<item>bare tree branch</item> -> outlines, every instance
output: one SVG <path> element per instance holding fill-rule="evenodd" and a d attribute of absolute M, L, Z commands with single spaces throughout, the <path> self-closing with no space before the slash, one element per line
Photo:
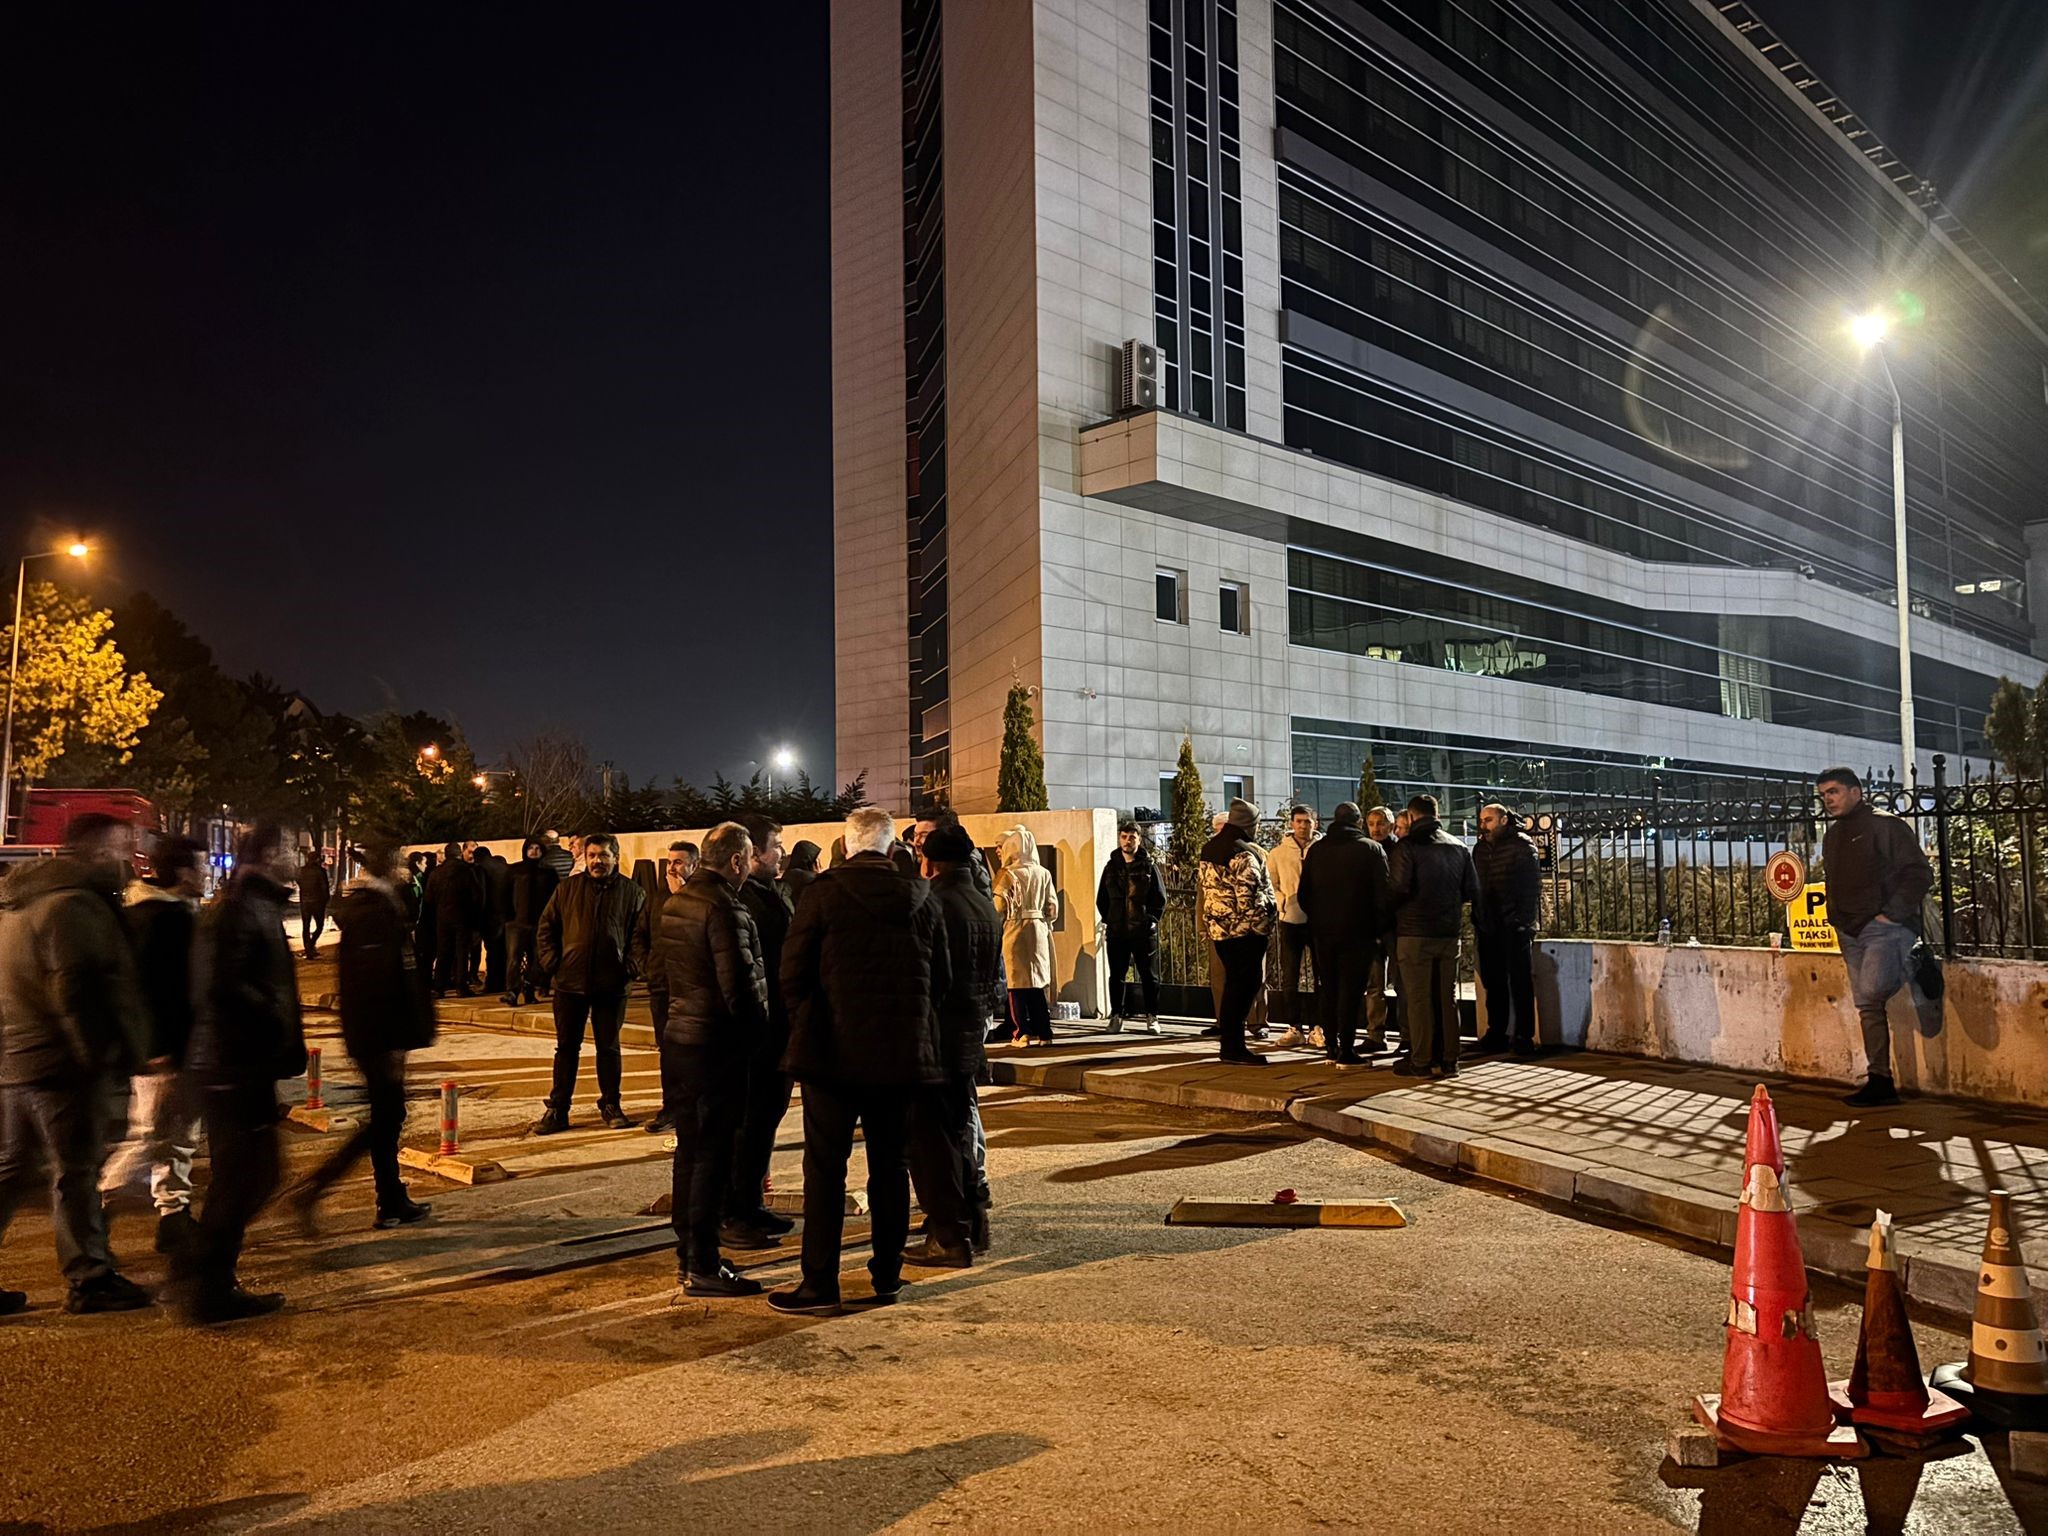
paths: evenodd
<path fill-rule="evenodd" d="M 516 777 L 521 806 L 523 832 L 526 837 L 561 824 L 592 798 L 593 772 L 589 750 L 580 739 L 558 732 L 544 731 L 511 746 L 506 753 L 506 763 Z"/>

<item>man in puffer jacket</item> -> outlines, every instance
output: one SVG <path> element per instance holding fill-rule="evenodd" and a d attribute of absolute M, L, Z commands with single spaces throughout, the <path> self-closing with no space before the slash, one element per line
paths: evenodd
<path fill-rule="evenodd" d="M 1408 803 L 1411 820 L 1390 861 L 1390 880 L 1395 907 L 1396 956 L 1402 972 L 1408 1057 L 1393 1068 L 1396 1076 L 1429 1077 L 1433 1067 L 1449 1077 L 1458 1073 L 1459 1027 L 1457 1000 L 1457 967 L 1463 909 L 1478 898 L 1477 882 L 1470 851 L 1442 829 L 1435 797 L 1419 794 Z"/>
<path fill-rule="evenodd" d="M 1220 1060 L 1263 1066 L 1266 1060 L 1250 1051 L 1244 1040 L 1245 1022 L 1263 980 L 1266 949 L 1277 919 L 1277 905 L 1260 849 L 1252 839 L 1257 825 L 1257 809 L 1243 799 L 1233 799 L 1222 827 L 1201 849 L 1197 864 L 1204 920 L 1224 969 L 1224 984 L 1219 1014 Z"/>

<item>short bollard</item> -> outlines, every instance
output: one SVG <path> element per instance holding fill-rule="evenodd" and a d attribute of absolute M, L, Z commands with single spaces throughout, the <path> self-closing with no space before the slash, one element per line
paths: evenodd
<path fill-rule="evenodd" d="M 452 1156 L 458 1151 L 459 1139 L 459 1092 L 457 1082 L 450 1080 L 441 1084 L 441 1131 L 440 1156 Z"/>
<path fill-rule="evenodd" d="M 310 1046 L 307 1051 L 308 1060 L 305 1074 L 307 1087 L 305 1107 L 309 1109 L 324 1109 L 322 1094 L 322 1054 L 320 1046 Z"/>

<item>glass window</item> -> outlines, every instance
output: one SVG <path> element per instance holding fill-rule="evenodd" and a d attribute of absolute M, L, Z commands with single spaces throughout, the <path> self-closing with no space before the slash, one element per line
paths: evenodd
<path fill-rule="evenodd" d="M 1185 594 L 1186 584 L 1185 572 L 1161 568 L 1155 575 L 1155 617 L 1162 622 L 1180 624 L 1186 622 Z"/>
<path fill-rule="evenodd" d="M 1243 583 L 1223 582 L 1219 589 L 1219 628 L 1226 633 L 1245 634 L 1249 632 L 1249 616 L 1250 608 L 1248 587 Z"/>

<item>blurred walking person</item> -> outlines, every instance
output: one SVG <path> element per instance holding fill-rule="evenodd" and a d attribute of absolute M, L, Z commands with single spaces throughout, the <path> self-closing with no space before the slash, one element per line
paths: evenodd
<path fill-rule="evenodd" d="M 509 1006 L 525 1005 L 547 995 L 547 981 L 538 966 L 534 943 L 539 920 L 559 880 L 546 857 L 546 844 L 535 836 L 524 843 L 520 862 L 508 870 L 504 938 L 506 991 L 500 999 Z"/>
<path fill-rule="evenodd" d="M 367 1155 L 371 1163 L 375 1195 L 374 1227 L 381 1230 L 415 1223 L 428 1217 L 430 1205 L 412 1200 L 401 1177 L 398 1155 L 406 1117 L 404 1074 L 406 1052 L 432 1045 L 436 1031 L 433 1006 L 414 963 L 399 878 L 402 865 L 395 849 L 376 846 L 361 853 L 362 875 L 348 885 L 338 906 L 340 1021 L 344 1045 L 364 1082 L 369 1114 L 309 1176 L 294 1198 L 304 1221 L 325 1192 Z"/>
<path fill-rule="evenodd" d="M 1465 846 L 1442 829 L 1436 798 L 1423 794 L 1409 801 L 1409 823 L 1390 860 L 1390 880 L 1395 908 L 1396 956 L 1401 972 L 1407 1054 L 1392 1070 L 1401 1077 L 1427 1077 L 1434 1070 L 1447 1077 L 1458 1075 L 1460 1039 L 1457 972 L 1463 911 L 1478 895 L 1472 856 Z"/>
<path fill-rule="evenodd" d="M 1225 974 L 1218 1024 L 1221 1061 L 1264 1066 L 1266 1060 L 1250 1051 L 1245 1041 L 1245 1024 L 1263 981 L 1265 957 L 1278 909 L 1262 853 L 1252 838 L 1257 826 L 1257 809 L 1243 799 L 1233 799 L 1219 831 L 1202 847 L 1197 866 L 1203 901 L 1203 918 Z"/>
<path fill-rule="evenodd" d="M 674 1055 L 666 1030 L 670 1007 L 666 962 L 662 953 L 662 915 L 668 901 L 682 891 L 689 878 L 699 868 L 700 850 L 696 843 L 678 839 L 666 849 L 661 873 L 642 919 L 647 931 L 649 961 L 645 971 L 652 1025 L 658 1052 L 658 1065 L 662 1096 L 659 1111 L 644 1124 L 648 1134 L 668 1134 L 676 1129 Z"/>
<path fill-rule="evenodd" d="M 783 856 L 780 826 L 764 815 L 748 812 L 737 819 L 750 836 L 751 856 L 747 877 L 739 888 L 739 899 L 753 919 L 763 958 L 767 1004 L 766 1026 L 747 1060 L 744 1105 L 736 1139 L 725 1213 L 724 1240 L 737 1247 L 770 1246 L 793 1229 L 794 1221 L 767 1208 L 765 1191 L 777 1133 L 790 1105 L 793 1084 L 780 1064 L 788 1043 L 788 1014 L 778 971 L 791 919 L 776 884 Z"/>
<path fill-rule="evenodd" d="M 1305 805 L 1296 804 L 1289 811 L 1289 831 L 1265 857 L 1278 911 L 1273 943 L 1278 986 L 1268 992 L 1269 1016 L 1287 1026 L 1276 1043 L 1281 1046 L 1322 1045 L 1321 1030 L 1304 1011 L 1299 987 L 1304 961 L 1311 958 L 1313 930 L 1297 896 L 1305 857 L 1317 840 L 1316 814 Z"/>
<path fill-rule="evenodd" d="M 1532 957 L 1533 938 L 1540 919 L 1541 874 L 1536 847 L 1504 805 L 1489 802 L 1479 811 L 1480 838 L 1472 850 L 1478 894 L 1473 910 L 1478 977 L 1485 999 L 1488 1026 L 1475 1046 L 1475 1055 L 1510 1050 L 1518 1056 L 1534 1055 L 1536 1034 Z"/>
<path fill-rule="evenodd" d="M 593 1038 L 600 1118 L 609 1129 L 630 1129 L 636 1123 L 625 1114 L 621 1100 L 622 1068 L 619 1040 L 630 981 L 644 973 L 648 956 L 647 926 L 640 921 L 646 897 L 639 886 L 620 872 L 618 840 L 607 832 L 584 838 L 584 869 L 562 881 L 551 897 L 538 925 L 536 947 L 542 970 L 552 981 L 556 1039 L 552 1087 L 544 1112 L 531 1128 L 535 1134 L 551 1134 L 567 1129 L 586 1024 Z"/>
<path fill-rule="evenodd" d="M 282 832 L 274 823 L 258 823 L 241 840 L 235 872 L 218 900 L 202 913 L 194 962 L 197 1010 L 191 1066 L 201 1090 L 211 1173 L 193 1244 L 177 1257 L 177 1271 L 187 1283 L 185 1303 L 189 1319 L 204 1325 L 275 1312 L 285 1301 L 279 1293 L 251 1293 L 241 1286 L 237 1273 L 247 1228 L 277 1190 L 281 1168 L 277 1082 L 302 1075 L 307 1063 L 294 965 L 283 935 L 282 914 L 294 868 Z"/>
<path fill-rule="evenodd" d="M 296 883 L 300 915 L 304 958 L 312 959 L 326 924 L 331 894 L 331 879 L 325 852 L 309 846 L 303 852 L 296 875 Z"/>
<path fill-rule="evenodd" d="M 475 995 L 469 983 L 471 942 L 480 918 L 481 886 L 475 869 L 463 859 L 460 843 L 451 841 L 444 845 L 439 863 L 427 878 L 425 900 L 432 915 L 434 942 L 433 985 L 435 997 L 444 997 L 452 990 L 461 998 Z"/>
<path fill-rule="evenodd" d="M 103 1199 L 114 1203 L 146 1190 L 157 1216 L 156 1251 L 169 1254 L 184 1246 L 192 1234 L 192 1164 L 197 1149 L 200 1111 L 197 1094 L 184 1068 L 193 1025 L 192 964 L 198 906 L 205 884 L 204 848 L 187 838 L 164 836 L 150 853 L 151 876 L 128 885 L 123 916 L 134 951 L 136 972 L 149 1035 L 147 1068 L 132 1079 L 128 1137 L 109 1159 L 99 1181 Z"/>
<path fill-rule="evenodd" d="M 1167 901 L 1162 875 L 1136 822 L 1127 820 L 1118 825 L 1118 845 L 1105 862 L 1098 884 L 1097 911 L 1103 924 L 1109 971 L 1110 1033 L 1119 1032 L 1128 1020 L 1153 1033 L 1159 1032 L 1156 1017 L 1158 986 L 1155 964 L 1157 929 Z M 1131 1008 L 1131 992 L 1125 973 L 1134 965 L 1138 976 L 1138 1007 Z"/>
<path fill-rule="evenodd" d="M 1360 1015 L 1368 1000 L 1369 980 L 1380 953 L 1389 904 L 1389 869 L 1385 852 L 1363 829 L 1357 805 L 1347 802 L 1337 805 L 1329 831 L 1307 851 L 1296 897 L 1310 928 L 1316 963 L 1325 1047 L 1330 1061 L 1346 1066 L 1361 1062 L 1356 1047 Z"/>
<path fill-rule="evenodd" d="M 19 866 L 0 887 L 0 1234 L 39 1175 L 47 1171 L 57 1255 L 68 1287 L 68 1312 L 124 1311 L 150 1304 L 150 1293 L 115 1272 L 97 1183 L 111 1132 L 115 1131 L 130 1079 L 147 1061 L 148 1027 L 119 900 L 132 871 L 135 833 L 129 824 L 101 814 L 86 814 L 68 826 L 61 856 Z M 20 1291 L 0 1290 L 0 1313 L 19 1311 L 28 1300 Z"/>
<path fill-rule="evenodd" d="M 1029 1046 L 1049 1044 L 1054 1040 L 1048 989 L 1055 982 L 1052 926 L 1059 916 L 1059 895 L 1049 871 L 1038 861 L 1035 838 L 1028 828 L 1018 826 L 1006 834 L 1000 847 L 1004 866 L 993 879 L 993 902 L 1004 921 L 1003 956 L 1014 1037 Z"/>

